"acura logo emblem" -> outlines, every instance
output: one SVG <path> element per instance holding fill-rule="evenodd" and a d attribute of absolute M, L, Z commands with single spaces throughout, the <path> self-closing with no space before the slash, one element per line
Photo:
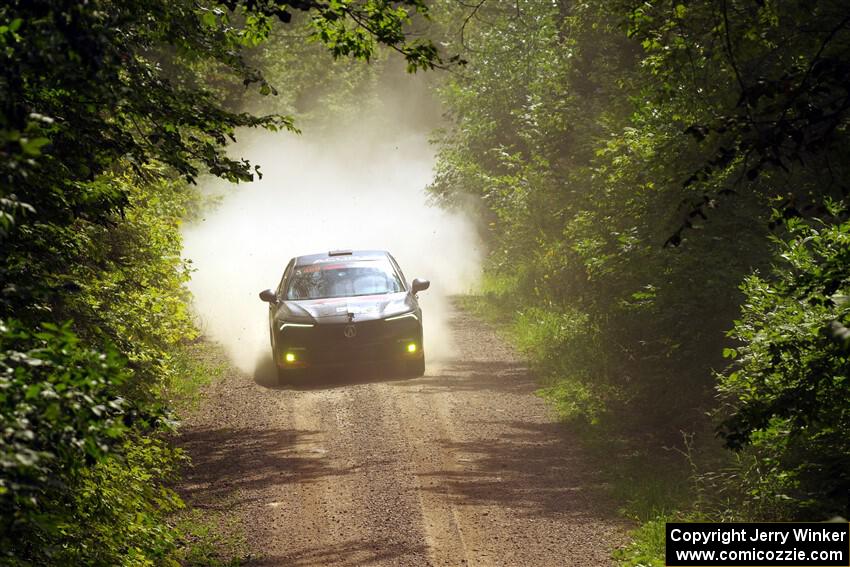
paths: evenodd
<path fill-rule="evenodd" d="M 357 331 L 354 325 L 347 325 L 344 330 L 344 336 L 347 338 L 352 338 L 356 335 Z"/>

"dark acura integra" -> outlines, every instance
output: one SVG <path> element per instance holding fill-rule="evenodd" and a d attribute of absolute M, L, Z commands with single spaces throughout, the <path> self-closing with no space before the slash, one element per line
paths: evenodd
<path fill-rule="evenodd" d="M 269 303 L 269 318 L 272 355 L 280 377 L 284 378 L 309 368 L 355 365 L 369 363 L 396 363 L 406 374 L 420 376 L 424 373 L 424 356 L 422 340 L 422 316 L 416 293 L 428 289 L 430 281 L 415 279 L 408 285 L 395 259 L 386 251 L 332 251 L 327 253 L 301 256 L 291 259 L 276 290 L 264 290 L 259 297 Z"/>

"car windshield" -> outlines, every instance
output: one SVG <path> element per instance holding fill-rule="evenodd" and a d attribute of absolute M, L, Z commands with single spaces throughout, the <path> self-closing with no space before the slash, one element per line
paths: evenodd
<path fill-rule="evenodd" d="M 398 275 L 388 262 L 380 261 L 361 261 L 348 263 L 330 263 L 296 267 L 290 279 L 286 294 L 287 300 L 310 300 L 315 299 L 396 293 L 404 290 Z"/>

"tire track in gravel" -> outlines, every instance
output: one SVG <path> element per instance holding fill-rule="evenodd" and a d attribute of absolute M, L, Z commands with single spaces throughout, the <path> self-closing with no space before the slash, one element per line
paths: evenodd
<path fill-rule="evenodd" d="M 254 556 L 250 566 L 358 565 L 591 566 L 610 564 L 610 551 L 625 540 L 626 523 L 616 517 L 603 485 L 582 457 L 574 435 L 550 415 L 543 401 L 532 394 L 537 386 L 520 359 L 483 323 L 456 309 L 451 324 L 458 356 L 431 369 L 423 378 L 407 380 L 365 376 L 334 377 L 296 388 L 277 386 L 262 368 L 254 378 L 236 373 L 208 388 L 203 406 L 185 423 L 181 443 L 195 463 L 186 473 L 181 492 L 189 505 L 229 510 L 242 520 Z"/>

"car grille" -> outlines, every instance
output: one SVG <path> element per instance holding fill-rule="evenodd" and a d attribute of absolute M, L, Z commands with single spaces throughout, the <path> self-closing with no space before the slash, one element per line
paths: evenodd
<path fill-rule="evenodd" d="M 404 343 L 411 340 L 421 342 L 420 329 L 417 321 L 411 320 L 389 321 L 379 320 L 345 323 L 319 324 L 312 328 L 287 328 L 281 337 L 280 343 L 284 349 L 289 347 L 305 349 L 305 361 L 316 364 L 343 364 L 351 362 L 371 362 L 395 357 L 402 354 Z M 346 330 L 354 328 L 353 336 L 346 336 Z"/>

